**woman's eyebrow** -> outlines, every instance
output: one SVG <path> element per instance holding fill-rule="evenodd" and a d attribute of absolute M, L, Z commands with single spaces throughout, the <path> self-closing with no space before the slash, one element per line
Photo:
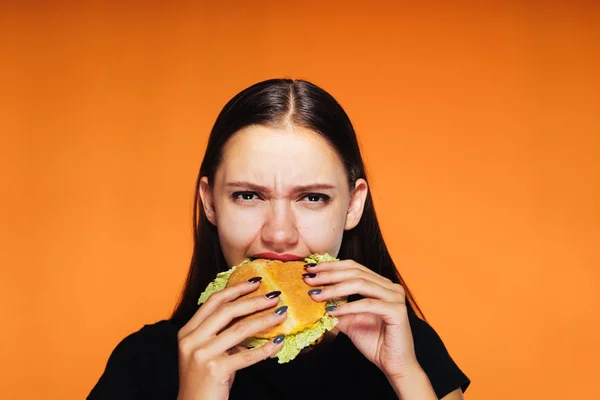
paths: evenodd
<path fill-rule="evenodd" d="M 322 190 L 331 190 L 336 188 L 335 185 L 324 183 L 314 183 L 316 184 L 302 185 L 301 185 L 293 187 L 293 191 L 298 192 L 308 192 Z"/>
<path fill-rule="evenodd" d="M 269 193 L 274 190 L 270 187 L 265 186 L 256 184 L 251 182 L 241 181 L 236 181 L 232 182 L 225 183 L 225 188 L 241 189 L 250 190 L 265 193 Z M 290 188 L 290 192 L 298 193 L 299 192 L 309 192 L 321 190 L 331 190 L 336 188 L 336 186 L 332 184 L 324 183 L 313 183 L 315 184 L 301 185 L 294 186 Z"/>

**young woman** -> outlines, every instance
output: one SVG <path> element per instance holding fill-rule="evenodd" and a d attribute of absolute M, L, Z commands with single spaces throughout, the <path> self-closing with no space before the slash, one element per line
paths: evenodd
<path fill-rule="evenodd" d="M 105 370 L 88 399 L 329 399 L 460 399 L 471 382 L 451 358 L 439 336 L 425 320 L 387 250 L 374 209 L 355 132 L 347 114 L 331 95 L 308 81 L 275 79 L 260 82 L 240 92 L 226 104 L 214 124 L 197 180 L 194 219 L 195 245 L 185 290 L 171 318 L 145 327 L 125 338 L 112 352 Z M 326 288 L 311 297 L 318 302 L 339 296 L 350 296 L 350 302 L 328 312 L 339 318 L 339 324 L 314 349 L 283 365 L 270 357 L 282 346 L 277 339 L 253 350 L 242 351 L 237 344 L 253 334 L 284 321 L 288 313 L 267 315 L 252 323 L 230 325 L 238 317 L 276 305 L 279 299 L 262 296 L 241 296 L 255 291 L 262 284 L 255 279 L 226 288 L 198 307 L 198 297 L 216 275 L 249 257 L 267 257 L 284 260 L 301 259 L 313 253 L 336 255 L 340 261 L 307 267 L 307 274 L 297 278 Z"/>

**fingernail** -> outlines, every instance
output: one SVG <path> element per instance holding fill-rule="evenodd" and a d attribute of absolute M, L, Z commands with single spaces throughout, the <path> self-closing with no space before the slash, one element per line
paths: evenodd
<path fill-rule="evenodd" d="M 313 267 L 317 265 L 316 263 L 308 263 L 304 265 L 304 268 L 309 268 Z"/>
<path fill-rule="evenodd" d="M 282 334 L 280 335 L 279 335 L 273 339 L 273 343 L 276 344 L 280 344 L 285 338 L 286 337 Z"/>
<path fill-rule="evenodd" d="M 336 310 L 337 308 L 337 306 L 334 305 L 325 307 L 326 312 L 331 312 Z"/>
<path fill-rule="evenodd" d="M 311 289 L 313 290 L 309 290 L 308 293 L 310 295 L 316 295 L 321 293 L 322 291 L 322 289 Z"/>
<path fill-rule="evenodd" d="M 247 281 L 251 283 L 256 283 L 260 281 L 263 278 L 261 277 L 254 277 L 250 279 Z"/>
<path fill-rule="evenodd" d="M 288 306 L 282 306 L 280 307 L 274 311 L 274 314 L 279 316 L 286 312 L 288 308 Z"/>
<path fill-rule="evenodd" d="M 265 295 L 266 298 L 271 299 L 272 299 L 279 296 L 281 293 L 281 291 L 274 291 Z"/>
<path fill-rule="evenodd" d="M 305 278 L 315 278 L 316 276 L 316 274 L 314 273 L 306 273 L 302 275 Z"/>

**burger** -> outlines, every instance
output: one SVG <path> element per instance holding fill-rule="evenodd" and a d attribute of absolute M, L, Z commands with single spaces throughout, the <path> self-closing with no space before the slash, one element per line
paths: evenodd
<path fill-rule="evenodd" d="M 257 290 L 241 297 L 261 295 L 274 291 L 280 291 L 279 301 L 276 306 L 237 319 L 233 322 L 260 317 L 283 305 L 288 305 L 288 317 L 282 322 L 252 336 L 239 344 L 250 349 L 259 347 L 282 333 L 285 337 L 282 348 L 271 357 L 277 359 L 280 364 L 289 362 L 304 350 L 309 349 L 320 341 L 326 332 L 332 330 L 336 325 L 338 321 L 336 317 L 328 315 L 325 308 L 331 305 L 338 305 L 346 302 L 347 298 L 337 298 L 326 301 L 317 302 L 310 297 L 308 290 L 316 288 L 305 283 L 301 276 L 305 271 L 304 267 L 305 263 L 318 263 L 326 261 L 339 261 L 328 254 L 314 254 L 301 261 L 284 261 L 259 258 L 255 259 L 250 258 L 226 271 L 217 274 L 216 279 L 209 284 L 198 300 L 198 305 L 206 302 L 211 295 L 230 286 L 257 276 L 262 277 L 261 284 Z"/>

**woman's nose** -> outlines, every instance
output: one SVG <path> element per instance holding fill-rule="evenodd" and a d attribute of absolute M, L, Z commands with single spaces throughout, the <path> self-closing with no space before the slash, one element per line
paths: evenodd
<path fill-rule="evenodd" d="M 273 251 L 280 252 L 284 252 L 292 246 L 297 243 L 299 236 L 293 211 L 289 203 L 280 202 L 272 205 L 270 212 L 267 215 L 262 231 L 262 240 L 271 246 Z"/>

